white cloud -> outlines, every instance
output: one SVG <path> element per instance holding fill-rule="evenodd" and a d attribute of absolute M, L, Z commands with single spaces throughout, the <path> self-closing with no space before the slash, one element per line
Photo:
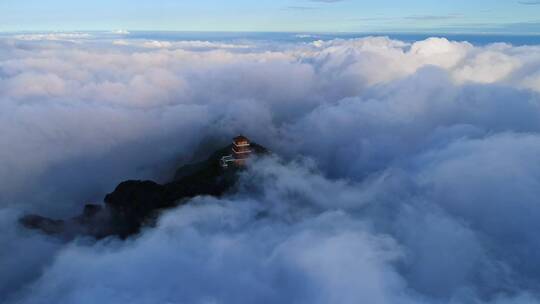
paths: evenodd
<path fill-rule="evenodd" d="M 436 38 L 410 43 L 379 37 L 310 43 L 173 41 L 97 38 L 66 46 L 45 35 L 32 38 L 10 37 L 0 40 L 0 159 L 0 226 L 7 228 L 0 240 L 0 291 L 18 303 L 150 302 L 225 303 L 259 302 L 336 303 L 524 303 L 537 301 L 540 264 L 536 264 L 538 217 L 540 128 L 539 91 L 540 48 L 497 44 L 482 46 Z M 198 148 L 216 137 L 216 148 L 241 131 L 283 157 L 258 160 L 243 177 L 239 193 L 222 199 L 196 198 L 193 205 L 166 213 L 156 228 L 124 243 L 113 239 L 94 243 L 82 239 L 66 246 L 15 227 L 15 217 L 22 211 L 38 211 L 48 215 L 67 216 L 78 211 L 83 203 L 98 200 L 124 178 L 164 179 L 179 162 L 187 161 Z M 20 272 L 11 265 L 24 252 L 28 267 Z"/>
<path fill-rule="evenodd" d="M 112 34 L 121 35 L 129 35 L 130 33 L 130 32 L 126 30 L 122 30 L 123 29 L 119 30 L 115 30 L 111 32 Z"/>
<path fill-rule="evenodd" d="M 53 41 L 66 41 L 75 42 L 82 39 L 88 39 L 94 37 L 90 34 L 86 33 L 64 33 L 59 32 L 59 33 L 34 34 L 25 34 L 15 35 L 14 38 L 19 40 L 28 41 L 42 41 L 46 40 Z"/>
<path fill-rule="evenodd" d="M 469 61 L 462 67 L 455 72 L 456 78 L 461 81 L 470 81 L 482 83 L 493 83 L 502 80 L 518 69 L 522 63 L 517 59 L 502 53 L 486 51 L 479 54 Z"/>

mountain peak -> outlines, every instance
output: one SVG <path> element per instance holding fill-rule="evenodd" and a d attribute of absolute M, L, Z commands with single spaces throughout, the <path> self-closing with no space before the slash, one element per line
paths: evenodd
<path fill-rule="evenodd" d="M 20 223 L 27 228 L 41 231 L 46 234 L 55 235 L 68 239 L 81 235 L 91 236 L 99 239 L 110 236 L 117 236 L 124 238 L 138 233 L 144 225 L 152 225 L 159 215 L 160 211 L 186 204 L 189 199 L 201 195 L 221 196 L 226 193 L 233 190 L 238 178 L 238 172 L 244 169 L 250 156 L 267 154 L 269 150 L 259 145 L 251 142 L 244 136 L 236 136 L 231 144 L 214 152 L 206 160 L 195 163 L 187 164 L 177 169 L 173 179 L 166 184 L 160 184 L 153 181 L 130 180 L 120 183 L 113 191 L 104 197 L 105 206 L 95 205 L 86 205 L 81 215 L 67 220 L 59 220 L 46 218 L 38 215 L 28 215 L 21 218 Z"/>

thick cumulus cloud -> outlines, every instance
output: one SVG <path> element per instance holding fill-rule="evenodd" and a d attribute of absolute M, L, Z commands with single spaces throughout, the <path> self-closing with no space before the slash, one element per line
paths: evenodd
<path fill-rule="evenodd" d="M 534 233 L 540 229 L 540 166 L 540 46 L 517 47 L 502 43 L 483 46 L 437 38 L 411 43 L 380 37 L 305 43 L 262 41 L 163 41 L 80 33 L 7 36 L 0 38 L 0 225 L 5 232 L 0 238 L 0 298 L 9 303 L 345 303 L 534 303 L 540 301 L 540 242 Z M 241 131 L 279 155 L 254 161 L 242 176 L 237 193 L 220 199 L 199 197 L 186 206 L 164 213 L 157 226 L 128 241 L 80 239 L 68 244 L 24 230 L 15 223 L 18 215 L 30 211 L 63 218 L 77 212 L 86 201 L 98 201 L 122 179 L 145 178 L 165 180 L 176 166 L 189 160 L 198 152 L 207 153 Z"/>

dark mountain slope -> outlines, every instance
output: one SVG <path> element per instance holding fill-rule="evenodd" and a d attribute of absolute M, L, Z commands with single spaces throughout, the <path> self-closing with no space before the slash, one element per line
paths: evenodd
<path fill-rule="evenodd" d="M 153 224 L 162 210 L 172 208 L 184 204 L 191 198 L 202 195 L 221 196 L 228 192 L 233 191 L 238 177 L 238 172 L 243 168 L 232 166 L 225 168 L 220 167 L 220 158 L 231 151 L 232 146 L 230 145 L 214 152 L 208 159 L 201 162 L 182 166 L 176 172 L 173 180 L 165 184 L 159 184 L 152 181 L 143 181 L 131 180 L 120 183 L 113 192 L 107 195 L 104 200 L 104 207 L 97 205 L 86 205 L 82 215 L 66 220 L 58 220 L 50 219 L 36 215 L 27 215 L 19 220 L 26 228 L 40 230 L 45 233 L 59 236 L 69 239 L 81 235 L 85 235 L 100 238 L 114 235 L 124 238 L 139 232 L 143 226 Z M 252 143 L 252 151 L 256 154 L 264 154 L 268 153 L 264 147 Z"/>

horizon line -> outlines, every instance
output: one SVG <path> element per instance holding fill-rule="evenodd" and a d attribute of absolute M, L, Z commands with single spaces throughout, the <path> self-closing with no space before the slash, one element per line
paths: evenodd
<path fill-rule="evenodd" d="M 405 30 L 401 31 L 330 31 L 271 31 L 239 30 L 241 31 L 225 30 L 177 30 L 161 29 L 157 30 L 145 29 L 99 29 L 85 30 L 81 29 L 75 30 L 27 30 L 4 30 L 0 29 L 0 34 L 36 33 L 94 33 L 123 35 L 127 36 L 131 33 L 201 33 L 244 34 L 296 34 L 345 35 L 352 35 L 357 34 L 361 35 L 378 34 L 400 35 L 401 34 L 436 35 L 481 35 L 485 36 L 496 35 L 523 36 L 540 36 L 540 32 L 531 32 L 527 33 L 519 32 L 509 32 L 503 31 L 499 32 L 491 31 L 481 31 L 477 32 L 469 31 L 421 31 L 413 30 L 409 31 Z M 129 32 L 125 34 L 114 33 L 121 30 Z"/>

